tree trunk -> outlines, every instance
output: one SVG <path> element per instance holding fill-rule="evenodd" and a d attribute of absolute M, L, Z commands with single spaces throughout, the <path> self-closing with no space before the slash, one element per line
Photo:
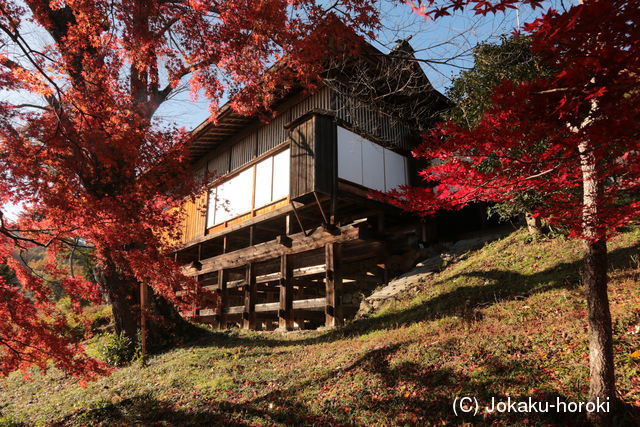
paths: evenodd
<path fill-rule="evenodd" d="M 598 165 L 597 158 L 590 143 L 586 141 L 579 145 L 583 186 L 583 231 L 586 249 L 583 271 L 583 281 L 586 288 L 586 295 L 588 307 L 590 376 L 589 402 L 608 402 L 610 409 L 616 406 L 617 401 L 614 370 L 612 326 L 607 290 L 607 269 L 608 265 L 607 254 L 606 235 L 600 220 L 604 190 L 602 178 L 598 176 Z M 612 424 L 612 412 L 593 412 L 587 415 L 591 423 L 599 426 Z"/>
<path fill-rule="evenodd" d="M 198 327 L 187 321 L 182 317 L 173 304 L 160 295 L 156 294 L 149 287 L 149 300 L 147 324 L 147 331 L 148 347 L 150 355 L 174 345 L 182 343 L 198 335 L 201 331 Z"/>
<path fill-rule="evenodd" d="M 525 219 L 529 233 L 535 236 L 541 235 L 543 230 L 542 227 L 542 221 L 539 217 L 527 212 L 525 215 Z"/>
<path fill-rule="evenodd" d="M 113 263 L 108 263 L 101 276 L 101 284 L 109 296 L 112 306 L 116 333 L 124 333 L 134 345 L 138 345 L 138 330 L 140 326 L 141 315 L 140 308 L 140 285 L 135 279 L 121 275 Z M 149 353 L 153 353 L 192 337 L 198 332 L 198 328 L 183 319 L 173 305 L 160 295 L 154 294 L 150 289 L 147 317 L 147 336 Z"/>
<path fill-rule="evenodd" d="M 116 267 L 111 263 L 107 263 L 102 273 L 101 284 L 107 294 L 111 303 L 115 326 L 115 331 L 117 335 L 123 333 L 134 345 L 137 341 L 137 334 L 139 319 L 139 297 L 137 294 L 137 289 L 132 281 L 128 279 L 118 272 Z"/>

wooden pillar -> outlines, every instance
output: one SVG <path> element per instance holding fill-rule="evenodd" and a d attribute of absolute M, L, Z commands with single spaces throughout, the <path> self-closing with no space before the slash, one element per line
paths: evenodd
<path fill-rule="evenodd" d="M 377 265 L 380 273 L 380 278 L 385 287 L 389 284 L 389 271 L 388 266 L 386 262 L 383 262 Z"/>
<path fill-rule="evenodd" d="M 256 324 L 256 319 L 255 306 L 257 293 L 255 269 L 252 263 L 248 263 L 246 269 L 245 283 L 244 290 L 244 301 L 243 324 L 243 329 L 254 329 Z"/>
<path fill-rule="evenodd" d="M 146 284 L 142 283 L 140 285 L 140 311 L 141 317 L 140 321 L 141 341 L 141 359 L 143 364 L 146 364 L 147 355 L 148 353 L 147 346 L 147 317 L 148 295 L 148 288 Z"/>
<path fill-rule="evenodd" d="M 279 282 L 279 328 L 283 330 L 293 330 L 293 300 L 292 277 L 292 271 L 289 265 L 289 261 L 288 256 L 285 254 L 281 256 L 281 269 L 280 267 L 281 278 Z"/>
<path fill-rule="evenodd" d="M 337 327 L 342 325 L 343 318 L 341 305 L 342 301 L 342 293 L 341 258 L 341 245 L 338 243 L 329 243 L 325 245 L 325 253 L 326 275 L 325 279 L 326 295 L 325 318 L 325 327 Z"/>
<path fill-rule="evenodd" d="M 376 231 L 379 233 L 383 233 L 385 230 L 385 216 L 383 212 L 376 216 Z"/>
<path fill-rule="evenodd" d="M 294 326 L 296 322 L 300 329 L 305 329 L 305 319 L 304 310 L 294 310 L 293 316 L 294 322 Z M 292 292 L 294 296 L 293 299 L 298 300 L 305 299 L 304 294 L 303 286 L 299 283 L 293 290 Z"/>
<path fill-rule="evenodd" d="M 225 309 L 227 305 L 227 289 L 226 274 L 225 270 L 222 269 L 218 271 L 218 287 L 216 291 L 218 294 L 218 303 L 216 319 L 217 327 L 220 329 L 226 329 L 227 324 L 226 317 Z"/>
<path fill-rule="evenodd" d="M 421 222 L 419 227 L 420 235 L 420 240 L 423 242 L 427 242 L 427 227 L 425 223 L 423 222 Z"/>
<path fill-rule="evenodd" d="M 196 318 L 198 314 L 199 306 L 200 290 L 201 286 L 200 279 L 201 281 L 200 276 L 196 276 L 196 283 L 195 287 L 194 298 L 192 308 L 192 318 Z"/>
<path fill-rule="evenodd" d="M 430 219 L 422 221 L 416 225 L 416 233 L 421 243 L 423 248 L 431 244 L 436 240 L 437 234 L 437 225 L 435 219 Z"/>
<path fill-rule="evenodd" d="M 329 142 L 330 144 L 330 149 L 332 153 L 332 158 L 331 186 L 330 213 L 330 223 L 334 225 L 338 224 L 338 164 L 339 160 L 338 157 L 338 138 L 337 134 L 338 130 L 338 126 L 334 123 L 332 125 L 332 136 Z"/>
<path fill-rule="evenodd" d="M 292 226 L 291 215 L 289 214 L 288 213 L 285 217 L 285 235 L 289 235 L 292 234 Z"/>

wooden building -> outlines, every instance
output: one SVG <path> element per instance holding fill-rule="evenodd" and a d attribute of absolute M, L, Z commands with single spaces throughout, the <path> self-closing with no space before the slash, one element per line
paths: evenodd
<path fill-rule="evenodd" d="M 397 116 L 392 103 L 386 111 L 326 83 L 316 93 L 292 92 L 278 102 L 275 116 L 268 124 L 254 117 L 241 116 L 228 107 L 223 108 L 216 125 L 206 121 L 195 130 L 191 151 L 194 174 L 214 173 L 217 177 L 210 191 L 187 205 L 188 216 L 184 224 L 182 247 L 175 255 L 188 275 L 197 276 L 200 288 L 216 293 L 215 303 L 203 301 L 191 314 L 201 321 L 223 327 L 236 326 L 252 329 L 335 327 L 356 312 L 361 296 L 387 279 L 394 259 L 407 260 L 424 234 L 417 219 L 371 197 L 371 190 L 388 191 L 401 185 L 417 183 L 416 166 L 409 152 L 418 141 L 416 121 Z M 429 102 L 435 112 L 447 106 L 447 100 L 434 89 L 414 60 L 409 67 L 421 83 L 414 96 Z M 387 60 L 391 58 L 368 46 L 369 52 L 378 52 L 368 62 Z M 408 101 L 405 93 L 394 97 L 403 104 Z M 403 53 L 410 55 L 405 42 Z M 401 261 L 394 269 L 403 270 Z"/>

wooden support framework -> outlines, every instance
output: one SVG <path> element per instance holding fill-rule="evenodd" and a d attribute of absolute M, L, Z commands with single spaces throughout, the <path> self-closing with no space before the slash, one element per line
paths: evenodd
<path fill-rule="evenodd" d="M 215 307 L 195 307 L 193 311 L 222 328 L 233 322 L 246 329 L 253 329 L 264 321 L 267 328 L 275 327 L 276 318 L 280 329 L 293 329 L 294 321 L 303 327 L 321 326 L 323 317 L 327 327 L 341 326 L 345 316 L 359 301 L 352 295 L 375 274 L 375 281 L 388 281 L 389 268 L 395 269 L 395 261 L 389 258 L 409 251 L 410 240 L 401 238 L 399 227 L 415 227 L 393 206 L 370 198 L 369 188 L 340 179 L 338 171 L 338 126 L 382 146 L 392 144 L 405 155 L 411 148 L 410 129 L 394 124 L 366 109 L 357 113 L 364 116 L 357 120 L 340 114 L 349 104 L 329 89 L 324 89 L 316 95 L 297 94 L 280 103 L 273 124 L 264 125 L 253 119 L 239 116 L 230 109 L 223 110 L 216 125 L 202 125 L 196 130 L 191 152 L 195 170 L 220 173 L 214 185 L 220 185 L 244 172 L 252 171 L 251 195 L 251 211 L 208 228 L 207 215 L 203 215 L 201 207 L 208 207 L 209 194 L 202 194 L 196 203 L 191 203 L 182 247 L 176 252 L 176 261 L 184 264 L 183 273 L 201 279 L 197 291 L 210 290 L 217 294 Z M 256 203 L 258 164 L 288 149 L 290 153 L 288 196 L 266 205 Z M 422 229 L 417 232 L 424 242 L 426 232 Z"/>
<path fill-rule="evenodd" d="M 325 279 L 326 295 L 325 318 L 325 326 L 333 328 L 341 326 L 343 321 L 341 302 L 342 298 L 342 289 L 341 260 L 341 244 L 332 242 L 325 245 L 326 275 Z"/>
<path fill-rule="evenodd" d="M 244 290 L 244 300 L 243 323 L 243 329 L 255 329 L 256 320 L 255 309 L 257 293 L 255 269 L 253 263 L 249 263 L 246 267 L 246 274 Z"/>
<path fill-rule="evenodd" d="M 193 299 L 192 312 L 191 316 L 195 318 L 198 314 L 199 307 L 200 301 L 199 303 L 201 288 L 200 277 L 198 277 L 196 281 L 195 288 L 195 294 Z"/>
<path fill-rule="evenodd" d="M 292 234 L 291 223 L 291 216 L 292 215 L 289 214 L 285 215 L 285 235 L 288 236 Z"/>
<path fill-rule="evenodd" d="M 291 330 L 293 327 L 293 300 L 292 277 L 292 270 L 289 264 L 288 255 L 285 254 L 281 256 L 279 287 L 279 310 L 278 314 L 279 322 L 279 328 L 283 330 Z"/>
<path fill-rule="evenodd" d="M 216 292 L 218 293 L 218 306 L 216 312 L 216 326 L 220 329 L 226 328 L 227 323 L 225 310 L 227 303 L 227 296 L 228 292 L 227 290 L 226 271 L 222 269 L 218 271 L 218 281 L 217 288 Z"/>
<path fill-rule="evenodd" d="M 305 236 L 308 236 L 306 229 L 303 225 L 299 214 L 296 208 L 295 203 L 296 202 L 292 202 L 290 206 L 292 207 L 295 217 L 300 228 Z"/>
<path fill-rule="evenodd" d="M 258 262 L 276 258 L 284 254 L 294 254 L 305 251 L 322 248 L 327 242 L 347 242 L 357 240 L 364 240 L 374 236 L 367 236 L 367 232 L 356 225 L 348 225 L 336 229 L 333 233 L 319 230 L 310 235 L 306 236 L 302 233 L 297 233 L 291 236 L 292 242 L 290 246 L 285 246 L 275 241 L 263 243 L 222 255 L 202 260 L 200 269 L 196 269 L 190 266 L 183 267 L 183 274 L 190 276 L 202 274 L 221 269 L 236 268 L 245 265 L 250 262 Z"/>

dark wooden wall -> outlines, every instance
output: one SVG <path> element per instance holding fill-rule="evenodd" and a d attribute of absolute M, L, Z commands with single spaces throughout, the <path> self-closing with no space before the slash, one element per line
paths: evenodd
<path fill-rule="evenodd" d="M 334 190 L 335 177 L 337 172 L 335 159 L 337 143 L 337 131 L 336 124 L 332 117 L 324 115 L 314 114 L 293 128 L 290 135 L 291 147 L 290 196 L 292 200 L 298 200 L 302 201 L 314 192 L 330 195 Z"/>

